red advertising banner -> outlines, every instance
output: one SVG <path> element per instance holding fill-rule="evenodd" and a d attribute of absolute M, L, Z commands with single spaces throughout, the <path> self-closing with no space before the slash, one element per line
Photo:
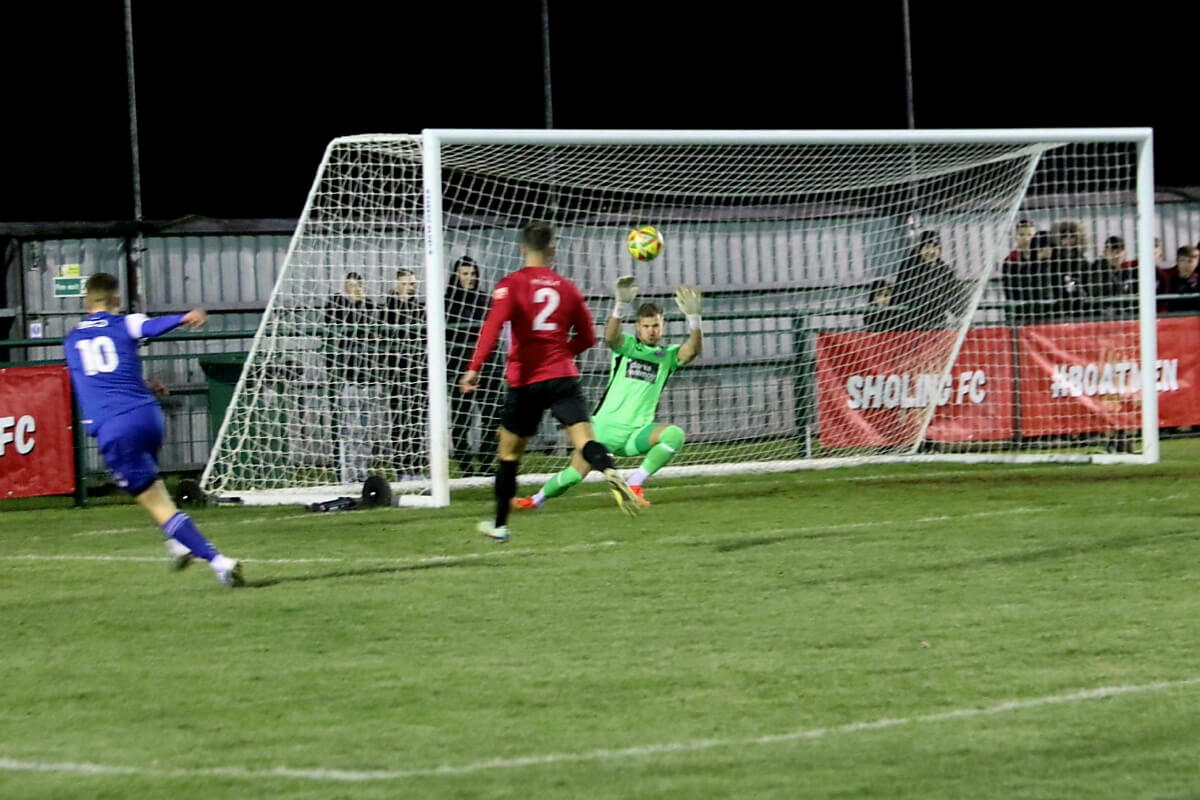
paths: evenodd
<path fill-rule="evenodd" d="M 1104 322 L 1026 326 L 1019 331 L 1021 390 L 1021 428 L 1024 436 L 1126 430 L 1141 428 L 1141 377 L 1137 321 Z M 1157 319 L 1157 359 L 1155 380 L 1158 390 L 1160 426 L 1200 425 L 1200 316 L 1188 316 Z"/>
<path fill-rule="evenodd" d="M 931 414 L 925 440 L 952 442 L 1000 440 L 1013 436 L 1014 402 L 1014 365 L 1010 330 L 1001 328 L 971 330 L 966 336 L 952 369 L 946 374 L 943 367 L 957 341 L 958 331 L 927 331 L 884 333 L 840 333 L 818 334 L 816 344 L 818 420 L 821 445 L 832 448 L 912 444 Z"/>
<path fill-rule="evenodd" d="M 0 499 L 71 493 L 75 488 L 72 419 L 69 378 L 65 365 L 0 368 Z"/>

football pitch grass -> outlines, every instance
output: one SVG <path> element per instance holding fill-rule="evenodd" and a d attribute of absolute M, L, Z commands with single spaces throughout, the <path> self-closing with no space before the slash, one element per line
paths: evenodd
<path fill-rule="evenodd" d="M 489 491 L 461 492 L 449 509 L 310 514 L 298 508 L 216 507 L 191 511 L 203 531 L 228 554 L 244 559 L 248 587 L 225 590 L 202 564 L 177 575 L 167 572 L 158 536 L 140 509 L 121 501 L 70 510 L 62 499 L 0 504 L 0 798 L 531 798 L 1200 798 L 1200 623 L 1200 505 L 1195 490 L 1200 441 L 1165 442 L 1162 463 L 1151 467 L 1083 466 L 910 465 L 651 483 L 653 507 L 629 522 L 597 484 L 586 484 L 540 511 L 513 514 L 513 541 L 496 545 L 473 531 L 490 510 Z"/>

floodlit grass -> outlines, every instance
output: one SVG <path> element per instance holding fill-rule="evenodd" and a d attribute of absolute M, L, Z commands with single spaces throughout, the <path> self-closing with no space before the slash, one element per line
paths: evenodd
<path fill-rule="evenodd" d="M 652 483 L 654 507 L 628 522 L 592 483 L 538 511 L 513 515 L 514 541 L 499 546 L 473 533 L 474 522 L 490 513 L 489 492 L 463 492 L 450 509 L 308 514 L 297 508 L 208 508 L 192 511 L 203 530 L 228 554 L 245 559 L 249 588 L 225 591 L 201 564 L 182 574 L 167 573 L 156 533 L 138 508 L 123 502 L 70 510 L 58 499 L 0 506 L 0 797 L 573 798 L 948 798 L 1191 797 L 1200 789 L 1200 664 L 1195 657 L 1200 615 L 1200 507 L 1193 496 L 1200 441 L 1166 442 L 1163 463 L 1152 467 L 890 465 L 849 470 Z"/>

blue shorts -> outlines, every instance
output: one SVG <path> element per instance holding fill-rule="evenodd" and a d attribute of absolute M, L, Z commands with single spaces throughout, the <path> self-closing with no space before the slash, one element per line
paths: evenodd
<path fill-rule="evenodd" d="M 164 417 L 158 404 L 148 404 L 106 420 L 100 428 L 96 436 L 101 456 L 115 478 L 117 485 L 132 495 L 138 495 L 151 486 L 158 477 L 157 456 L 162 443 L 164 431 Z"/>

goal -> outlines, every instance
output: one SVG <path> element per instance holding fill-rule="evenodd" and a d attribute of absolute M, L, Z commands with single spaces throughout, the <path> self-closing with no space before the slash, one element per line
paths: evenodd
<path fill-rule="evenodd" d="M 667 344 L 686 338 L 685 322 L 670 299 L 676 286 L 691 283 L 704 290 L 704 354 L 668 382 L 657 416 L 684 429 L 688 441 L 663 476 L 779 470 L 891 461 L 1054 460 L 1149 463 L 1158 460 L 1158 399 L 1178 378 L 1175 362 L 1156 353 L 1153 242 L 1152 132 L 1148 129 L 1058 129 L 995 131 L 858 131 L 830 132 L 431 130 L 415 135 L 363 135 L 335 139 L 327 148 L 202 479 L 206 493 L 242 495 L 247 502 L 306 502 L 358 491 L 369 474 L 387 480 L 400 504 L 445 506 L 454 487 L 487 484 L 504 387 L 502 346 L 484 367 L 479 392 L 463 397 L 456 389 L 497 280 L 520 266 L 518 231 L 532 220 L 550 220 L 560 236 L 555 267 L 582 288 L 600 327 L 609 316 L 612 283 L 623 273 L 636 275 L 644 301 L 665 309 Z M 548 419 L 523 458 L 523 481 L 561 469 L 568 445 Z M 662 256 L 637 263 L 623 249 L 627 231 L 651 223 L 666 237 Z M 610 359 L 602 342 L 579 358 L 585 393 L 599 399 Z"/>

